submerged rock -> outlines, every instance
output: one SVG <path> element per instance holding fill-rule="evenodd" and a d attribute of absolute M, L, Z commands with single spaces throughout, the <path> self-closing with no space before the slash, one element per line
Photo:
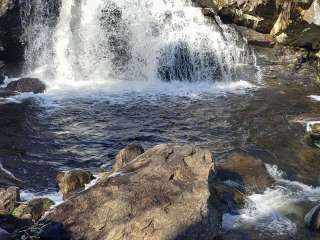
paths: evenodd
<path fill-rule="evenodd" d="M 11 82 L 7 85 L 6 90 L 19 92 L 23 93 L 24 92 L 32 92 L 36 94 L 38 93 L 42 93 L 45 91 L 46 87 L 46 85 L 38 79 L 36 78 L 21 78 L 20 80 L 14 81 Z"/>
<path fill-rule="evenodd" d="M 305 225 L 310 229 L 314 231 L 320 231 L 320 205 L 317 205 L 308 212 L 308 213 L 305 217 Z"/>
<path fill-rule="evenodd" d="M 72 239 L 154 239 L 213 239 L 217 236 L 221 224 L 222 214 L 213 204 L 214 200 L 210 193 L 208 179 L 215 170 L 212 156 L 210 152 L 191 145 L 161 144 L 147 151 L 130 162 L 121 169 L 121 174 L 114 174 L 100 180 L 97 184 L 75 196 L 58 206 L 47 216 L 46 221 L 62 223 Z"/>
<path fill-rule="evenodd" d="M 52 205 L 54 205 L 53 201 L 47 198 L 37 198 L 39 199 L 34 199 L 26 203 L 21 204 L 13 211 L 12 215 L 18 218 L 27 219 L 31 219 L 35 221 L 39 220 L 44 214 L 45 212 L 49 210 Z"/>
<path fill-rule="evenodd" d="M 144 153 L 144 149 L 143 148 L 140 144 L 130 144 L 119 152 L 116 157 L 115 163 L 113 164 L 112 169 L 115 172 L 119 170 L 123 167 L 129 162 L 133 160 L 140 155 Z"/>
<path fill-rule="evenodd" d="M 216 168 L 217 170 L 216 179 L 229 183 L 231 181 L 233 187 L 238 188 L 239 191 L 246 193 L 260 193 L 272 185 L 274 181 L 267 171 L 267 170 L 263 161 L 245 153 L 235 153 L 223 160 L 218 163 Z"/>
<path fill-rule="evenodd" d="M 6 189 L 0 189 L 0 214 L 11 214 L 17 205 L 17 201 L 18 203 L 20 201 L 20 197 L 19 190 L 17 187 L 10 187 Z"/>
<path fill-rule="evenodd" d="M 62 193 L 63 194 L 63 198 L 65 199 L 69 197 L 74 193 L 78 191 L 83 190 L 86 184 L 90 183 L 94 178 L 92 174 L 92 173 L 89 172 L 84 170 L 78 169 L 79 170 L 74 170 L 62 172 L 58 174 L 57 178 L 56 178 L 59 189 Z"/>

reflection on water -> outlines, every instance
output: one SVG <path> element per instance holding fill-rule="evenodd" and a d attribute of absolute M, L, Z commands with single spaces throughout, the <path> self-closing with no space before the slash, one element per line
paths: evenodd
<path fill-rule="evenodd" d="M 194 143 L 208 148 L 215 153 L 217 162 L 229 152 L 240 148 L 245 149 L 271 165 L 276 165 L 285 172 L 285 179 L 315 186 L 320 185 L 319 170 L 320 150 L 311 146 L 305 136 L 305 129 L 300 123 L 294 123 L 292 119 L 305 113 L 319 113 L 320 103 L 312 100 L 306 96 L 317 93 L 312 90 L 286 87 L 272 87 L 247 90 L 245 95 L 234 92 L 172 95 L 160 94 L 146 94 L 142 92 L 116 94 L 89 93 L 70 97 L 51 94 L 39 97 L 35 97 L 0 105 L 0 160 L 6 168 L 25 181 L 25 189 L 36 191 L 55 188 L 54 179 L 58 170 L 80 167 L 100 171 L 102 167 L 107 168 L 118 151 L 129 143 L 137 141 L 147 148 L 159 143 L 169 142 Z M 277 220 L 268 231 L 259 229 L 259 221 L 254 220 L 255 226 L 254 230 L 247 226 L 252 232 L 257 231 L 259 236 L 264 236 L 266 240 L 271 235 L 280 236 L 272 239 L 282 239 L 283 235 L 298 240 L 297 236 L 307 236 L 311 239 L 317 239 L 301 228 L 304 214 L 316 202 L 310 198 L 299 198 L 295 197 L 299 192 L 297 186 L 287 186 L 283 183 L 263 194 L 251 196 L 253 202 L 259 202 L 269 207 L 257 206 L 262 214 L 275 210 L 274 216 Z M 284 234 L 278 234 L 273 228 L 279 230 L 282 224 Z M 313 198 L 319 199 L 315 191 Z M 293 209 L 286 213 L 285 209 Z"/>

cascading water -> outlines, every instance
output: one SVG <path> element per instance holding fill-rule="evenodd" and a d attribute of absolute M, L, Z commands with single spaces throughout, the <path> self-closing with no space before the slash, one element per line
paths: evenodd
<path fill-rule="evenodd" d="M 27 74 L 39 77 L 51 85 L 77 85 L 81 83 L 94 84 L 104 84 L 121 80 L 148 81 L 224 81 L 247 79 L 239 70 L 245 65 L 254 64 L 254 58 L 245 44 L 235 31 L 222 24 L 204 17 L 200 9 L 195 7 L 188 1 L 180 0 L 171 1 L 137 0 L 130 1 L 124 0 L 117 1 L 97 0 L 64 0 L 50 4 L 42 0 L 29 0 L 27 4 L 29 10 L 22 13 L 25 20 L 25 38 L 28 43 L 26 51 L 26 64 Z M 55 10 L 59 9 L 58 18 Z"/>

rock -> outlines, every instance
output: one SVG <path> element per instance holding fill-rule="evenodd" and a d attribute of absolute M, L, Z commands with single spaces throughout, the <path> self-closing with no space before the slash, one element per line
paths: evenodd
<path fill-rule="evenodd" d="M 115 172 L 119 170 L 126 165 L 126 164 L 134 159 L 140 155 L 144 153 L 144 151 L 143 147 L 139 144 L 131 144 L 129 145 L 123 149 L 117 154 L 115 162 L 112 167 L 113 171 Z"/>
<path fill-rule="evenodd" d="M 5 230 L 1 228 L 0 229 L 0 239 L 3 240 L 10 240 L 11 238 L 10 234 Z"/>
<path fill-rule="evenodd" d="M 74 193 L 84 189 L 85 185 L 89 183 L 94 179 L 93 175 L 89 172 L 84 170 L 78 169 L 80 170 L 75 170 L 67 171 L 59 173 L 56 179 L 59 189 L 62 193 L 64 198 L 65 199 L 69 197 Z"/>
<path fill-rule="evenodd" d="M 6 189 L 0 189 L 0 214 L 10 214 L 18 204 L 16 203 L 20 201 L 19 189 L 15 187 L 10 187 Z"/>
<path fill-rule="evenodd" d="M 40 81 L 39 79 L 33 78 L 21 78 L 21 79 L 9 83 L 6 88 L 7 90 L 19 92 L 23 93 L 24 92 L 32 92 L 36 94 L 38 93 L 42 93 L 44 92 L 46 88 L 45 84 Z"/>
<path fill-rule="evenodd" d="M 44 213 L 51 209 L 49 208 L 54 205 L 53 201 L 47 198 L 37 198 L 39 199 L 34 199 L 26 203 L 21 204 L 13 211 L 12 215 L 18 218 L 27 219 L 33 219 L 31 220 L 38 221 L 44 214 Z"/>
<path fill-rule="evenodd" d="M 89 239 L 93 240 L 104 239 L 159 239 L 213 239 L 217 236 L 221 225 L 222 213 L 216 209 L 213 204 L 214 200 L 210 193 L 208 180 L 214 171 L 214 163 L 210 152 L 191 145 L 162 144 L 154 147 L 139 156 L 122 168 L 121 173 L 116 173 L 106 178 L 100 180 L 92 187 L 69 199 L 54 209 L 45 219 L 50 222 L 62 223 L 72 239 Z"/>
<path fill-rule="evenodd" d="M 273 184 L 273 180 L 267 171 L 267 170 L 263 161 L 245 153 L 235 153 L 223 160 L 218 163 L 216 168 L 217 172 L 216 175 L 216 179 L 224 182 L 231 183 L 233 187 L 237 187 L 240 192 L 249 193 L 260 193 Z"/>
<path fill-rule="evenodd" d="M 320 205 L 317 205 L 309 211 L 305 217 L 305 224 L 310 230 L 315 231 L 320 231 Z"/>
<path fill-rule="evenodd" d="M 313 141 L 318 140 L 320 140 L 320 123 L 315 123 L 313 124 L 307 124 L 307 131 L 309 132 L 310 136 Z"/>
<path fill-rule="evenodd" d="M 266 34 L 260 33 L 256 31 L 255 30 L 240 26 L 235 26 L 235 27 L 247 41 L 249 45 L 252 45 L 264 47 L 273 47 L 275 43 L 271 35 L 270 34 Z"/>

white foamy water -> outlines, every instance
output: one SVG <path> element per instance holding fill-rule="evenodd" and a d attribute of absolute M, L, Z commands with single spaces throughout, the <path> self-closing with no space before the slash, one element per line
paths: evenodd
<path fill-rule="evenodd" d="M 24 190 L 20 192 L 20 196 L 22 201 L 28 201 L 37 198 L 48 198 L 51 200 L 57 205 L 63 202 L 63 197 L 62 193 L 55 191 L 51 191 L 49 190 L 41 192 L 34 192 L 26 190 Z"/>
<path fill-rule="evenodd" d="M 275 184 L 272 188 L 268 189 L 262 194 L 254 194 L 249 196 L 245 208 L 240 210 L 238 215 L 225 214 L 223 221 L 223 228 L 227 230 L 239 228 L 245 228 L 254 229 L 260 232 L 268 233 L 278 235 L 293 235 L 297 230 L 297 225 L 285 216 L 292 214 L 302 217 L 304 213 L 297 206 L 298 202 L 309 201 L 316 202 L 320 200 L 320 187 L 312 187 L 296 181 L 292 181 L 285 179 L 285 174 L 275 165 L 267 165 L 267 169 L 269 173 L 275 180 Z"/>
<path fill-rule="evenodd" d="M 118 1 L 96 0 L 63 0 L 58 8 L 58 1 L 42 4 L 42 0 L 29 0 L 27 5 L 29 10 L 24 12 L 25 26 L 26 39 L 29 43 L 26 53 L 26 58 L 32 60 L 27 63 L 27 73 L 32 76 L 41 78 L 49 85 L 49 89 L 58 90 L 68 88 L 73 88 L 78 90 L 96 88 L 118 89 L 118 88 L 134 90 L 152 86 L 156 87 L 164 81 L 206 82 L 210 85 L 214 82 L 230 82 L 236 80 L 241 81 L 236 84 L 242 85 L 244 80 L 255 81 L 258 69 L 252 65 L 251 72 L 247 73 L 248 66 L 255 64 L 255 58 L 239 35 L 232 29 L 223 24 L 218 20 L 208 19 L 203 16 L 200 8 L 193 7 L 189 0 L 175 0 L 163 1 L 148 0 Z M 33 33 L 37 30 L 41 31 L 40 36 Z M 60 13 L 54 18 L 57 7 Z"/>

